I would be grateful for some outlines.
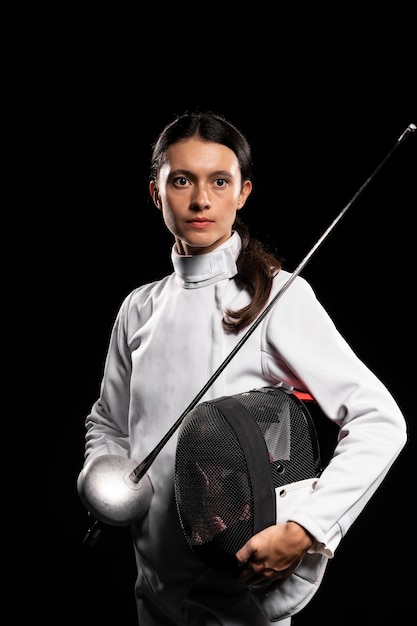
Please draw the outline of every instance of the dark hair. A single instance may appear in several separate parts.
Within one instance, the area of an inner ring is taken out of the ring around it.
[[[243,133],[221,115],[212,111],[185,113],[177,117],[164,128],[152,147],[152,154],[150,172],[150,180],[156,181],[158,173],[165,161],[168,147],[176,142],[193,137],[199,137],[204,140],[221,144],[226,146],[234,152],[238,160],[241,172],[242,182],[253,179],[251,147]],[[271,291],[273,278],[282,267],[282,260],[269,252],[260,241],[251,236],[248,228],[237,215],[232,228],[240,235],[242,242],[242,247],[237,260],[238,275],[234,278],[242,288],[246,289],[251,298],[251,302],[246,306],[236,311],[227,310],[223,322],[224,328],[229,332],[237,333],[251,324],[258,316],[267,303]]]

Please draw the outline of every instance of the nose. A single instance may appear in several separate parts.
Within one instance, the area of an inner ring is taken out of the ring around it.
[[[195,187],[194,193],[192,197],[191,204],[191,208],[198,211],[210,208],[211,204],[209,198],[206,188],[202,185]]]

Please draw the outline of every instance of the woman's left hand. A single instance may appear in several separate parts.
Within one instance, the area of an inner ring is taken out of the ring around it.
[[[266,594],[280,587],[285,581],[296,569],[304,556],[313,543],[313,538],[305,529],[295,522],[288,522],[283,524],[271,526],[253,536],[235,555],[239,566],[239,571],[236,578],[250,586],[261,585]]]

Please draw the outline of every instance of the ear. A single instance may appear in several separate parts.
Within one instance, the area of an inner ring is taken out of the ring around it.
[[[237,206],[237,210],[240,210],[244,205],[252,190],[252,182],[249,180],[245,180],[247,181],[244,181],[238,202]]]
[[[149,188],[150,194],[156,207],[159,209],[161,208],[161,204],[159,195],[156,183],[155,181],[150,181],[149,186]]]

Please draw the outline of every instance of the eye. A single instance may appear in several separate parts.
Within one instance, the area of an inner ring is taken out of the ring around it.
[[[174,185],[183,186],[187,186],[185,185],[189,184],[189,180],[185,177],[181,176],[181,177],[174,178],[173,181]]]
[[[227,180],[222,178],[220,178],[215,180],[215,185],[219,187],[222,187],[227,185]]]

